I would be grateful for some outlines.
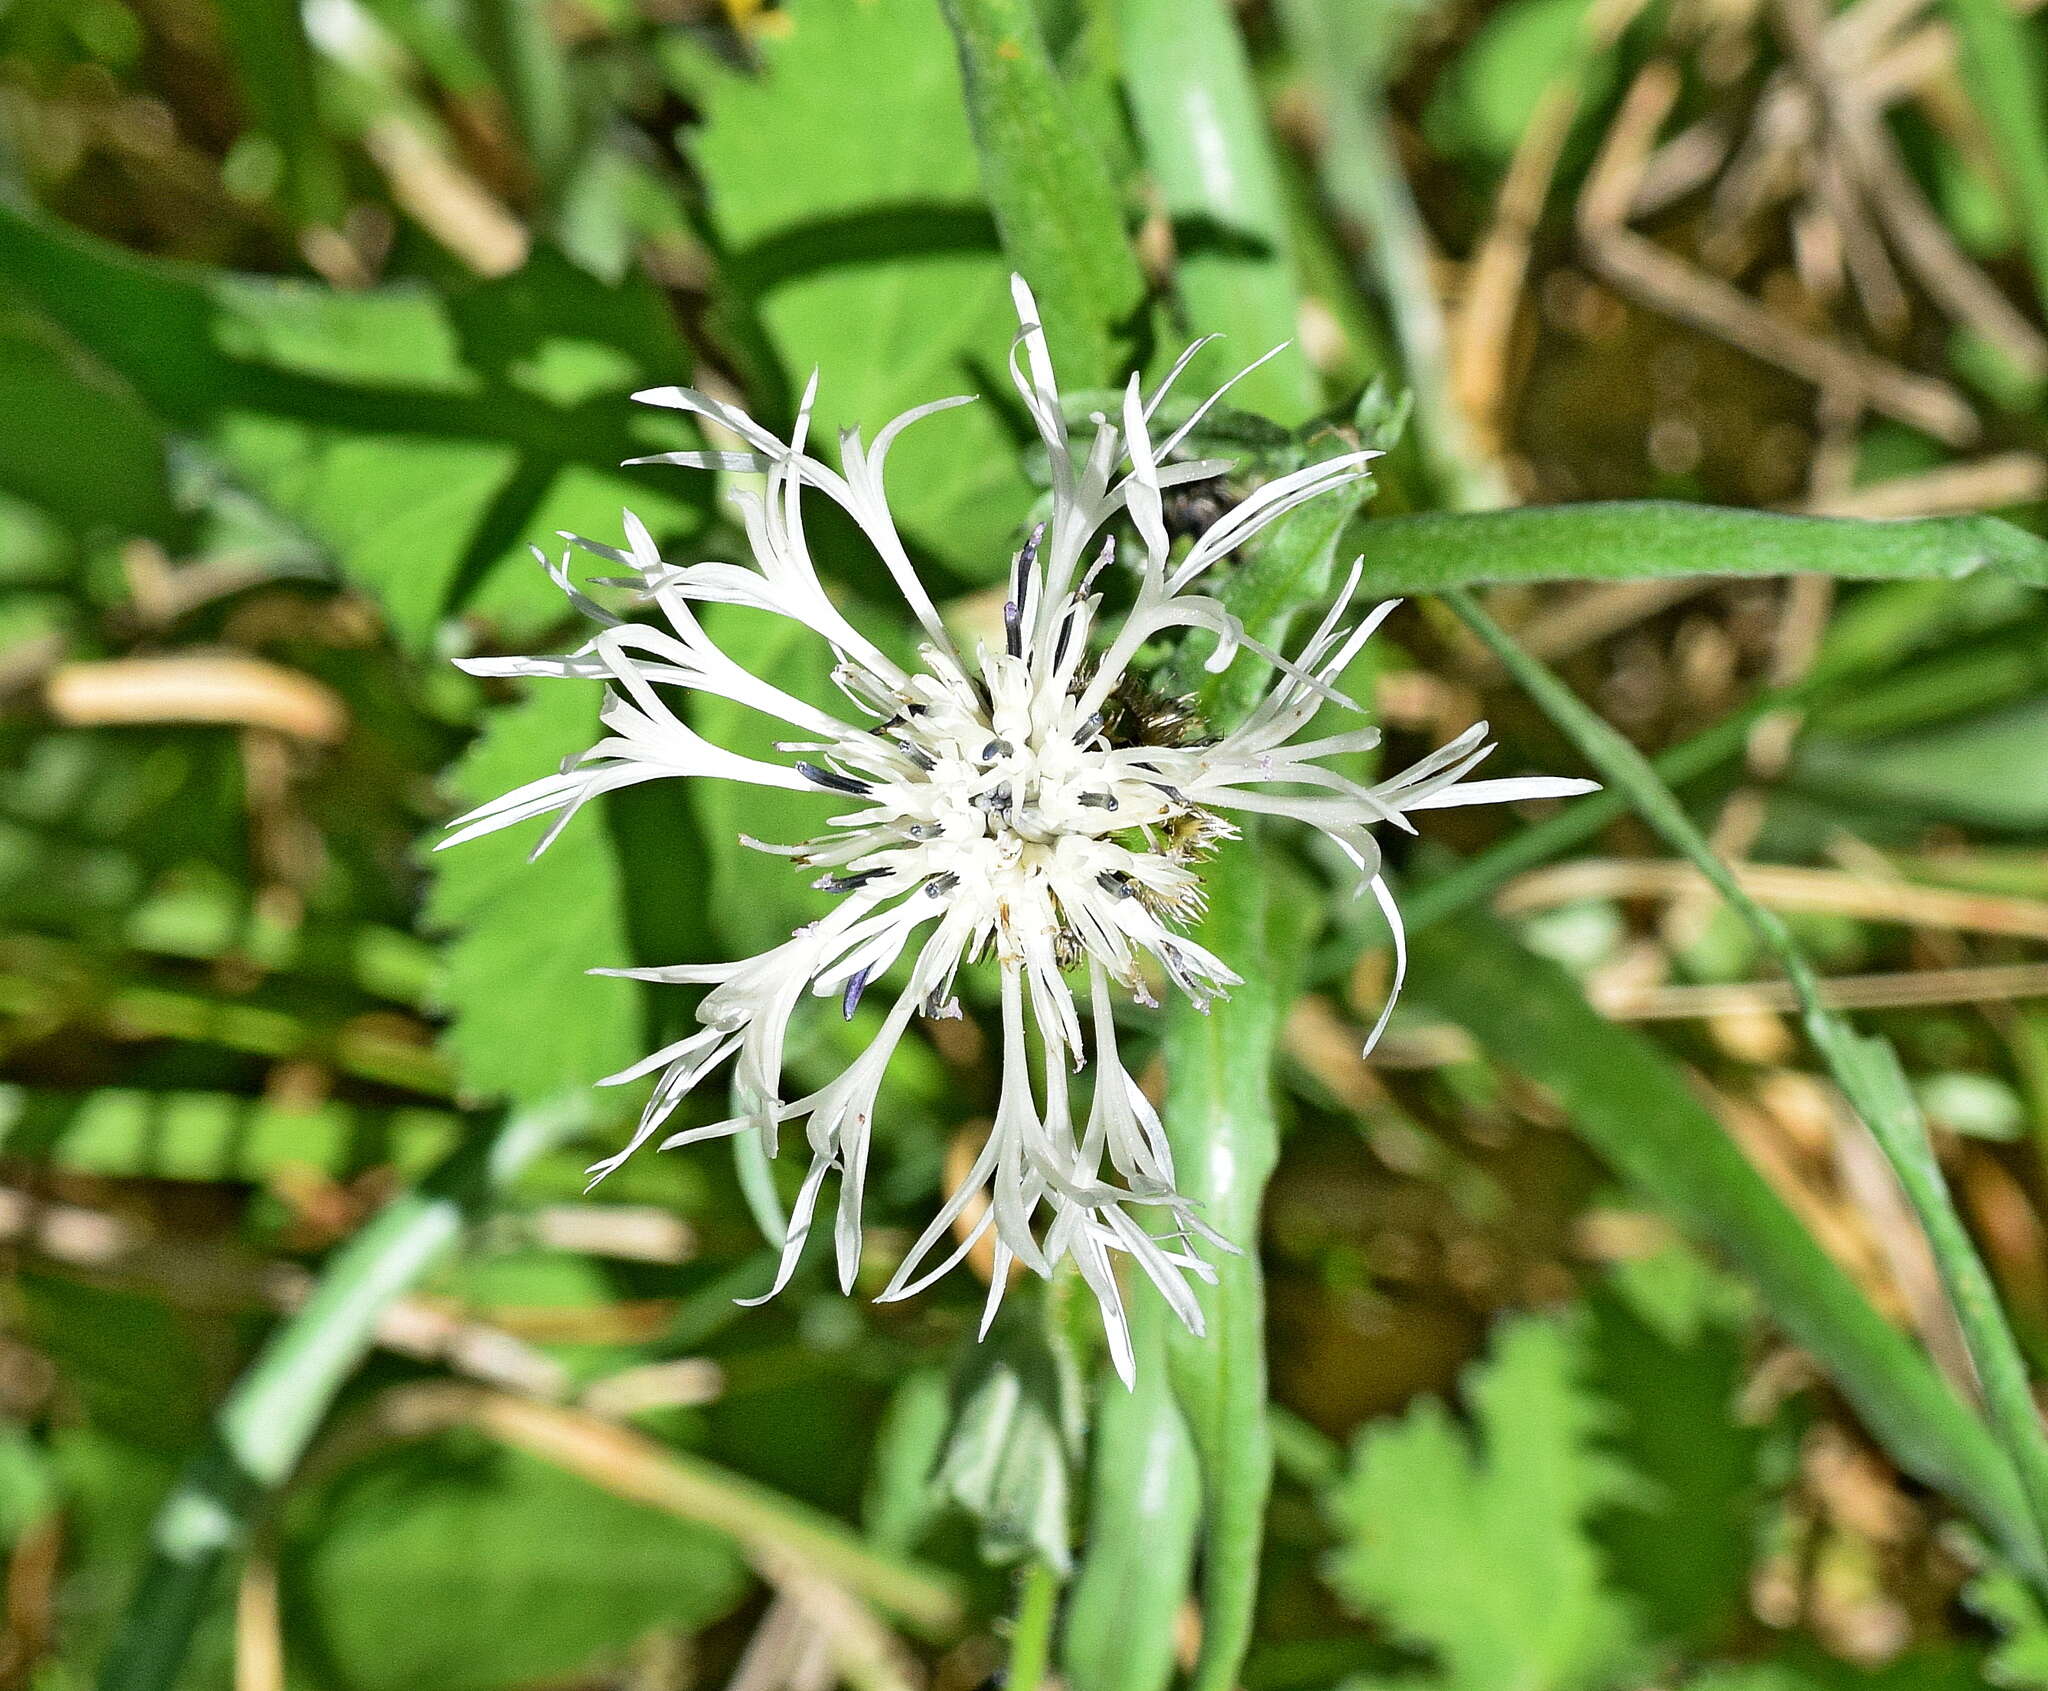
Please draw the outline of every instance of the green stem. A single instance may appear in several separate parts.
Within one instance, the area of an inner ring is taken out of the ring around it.
[[[1588,707],[1546,666],[1522,650],[1465,589],[1448,592],[1445,600],[1597,769],[1665,840],[1694,863],[1781,964],[1800,1003],[1807,1033],[1848,1101],[1869,1127],[1917,1214],[1959,1322],[1993,1428],[2016,1472],[2037,1533],[2048,1545],[2048,1440],[2028,1382],[2023,1354],[1999,1303],[1987,1269],[1954,1206],[1920,1112],[1889,1042],[1860,1035],[1822,1002],[1819,979],[1778,916],[1754,901],[1676,800],[1646,757]]]
[[[1037,1691],[1043,1681],[1050,1658],[1052,1630],[1058,1604],[1059,1580],[1055,1571],[1044,1561],[1035,1559],[1028,1564],[1022,1576],[1017,1613],[1013,1624],[1007,1675],[1007,1691]]]
[[[1220,334],[1222,343],[1202,353],[1187,378],[1192,389],[1210,389],[1255,358],[1282,349],[1233,388],[1231,404],[1293,426],[1318,407],[1320,388],[1296,340],[1301,283],[1295,260],[1287,200],[1239,30],[1224,0],[1121,0],[1118,16],[1128,92],[1147,163],[1158,184],[1176,235],[1175,285],[1192,334]]]
[[[369,1348],[376,1322],[487,1205],[535,1159],[580,1129],[585,1119],[580,1103],[528,1110],[509,1117],[493,1136],[456,1151],[417,1188],[390,1203],[331,1258],[307,1304],[277,1330],[237,1382],[217,1414],[211,1438],[159,1508],[150,1530],[150,1558],[100,1672],[101,1691],[171,1691],[220,1567],[244,1540],[254,1517],[295,1466],[341,1387]]]
[[[1455,402],[1448,366],[1448,338],[1442,308],[1427,268],[1428,245],[1422,220],[1388,134],[1377,63],[1356,36],[1366,25],[1346,0],[1284,0],[1280,10],[1298,63],[1308,81],[1326,132],[1317,165],[1324,192],[1336,209],[1356,223],[1366,236],[1366,259],[1385,304],[1414,397],[1417,436],[1430,479],[1458,509],[1483,508],[1503,504],[1509,495],[1499,468],[1485,457]]]

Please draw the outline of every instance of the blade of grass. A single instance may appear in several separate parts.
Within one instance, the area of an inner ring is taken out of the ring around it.
[[[1191,1573],[1200,1508],[1199,1477],[1190,1436],[1167,1377],[1166,1326],[1174,1317],[1148,1285],[1131,1285],[1128,1305],[1138,1383],[1129,1393],[1112,1383],[1102,1395],[1095,1441],[1087,1542],[1070,1594],[1061,1643],[1062,1674],[1074,1691],[1164,1691],[1173,1674],[1177,1628]]]
[[[2026,20],[2002,0],[1947,0],[1946,8],[1959,38],[1964,83],[1988,130],[2044,309],[2048,309],[2048,84]]]
[[[1176,237],[1175,283],[1191,333],[1223,335],[1223,344],[1202,354],[1189,380],[1216,385],[1250,360],[1294,340],[1300,285],[1281,180],[1237,25],[1223,0],[1123,0],[1118,14],[1128,92],[1147,163],[1159,186]],[[1298,344],[1287,348],[1233,388],[1232,404],[1290,425],[1304,421],[1319,405],[1319,387]]]
[[[454,1152],[414,1190],[393,1200],[332,1256],[306,1305],[278,1329],[242,1375],[217,1413],[211,1441],[189,1466],[157,1511],[150,1533],[150,1557],[99,1675],[102,1691],[171,1691],[220,1568],[243,1540],[266,1501],[289,1476],[346,1380],[369,1349],[377,1320],[525,1168],[586,1124],[586,1106],[580,1099],[511,1114],[494,1133]]]
[[[958,47],[968,112],[988,196],[1006,250],[1035,289],[1048,337],[1069,379],[1096,385],[1114,381],[1122,366],[1117,339],[1143,303],[1144,279],[1125,229],[1115,188],[1068,105],[1030,0],[939,0]]]
[[[1580,798],[1552,816],[1513,833],[1495,845],[1423,883],[1402,899],[1403,921],[1411,937],[1475,905],[1518,874],[1563,854],[1629,812],[1630,801],[1624,792],[1611,788]],[[1661,781],[1672,787],[1685,785],[1742,756],[1756,722],[1779,710],[1796,707],[1823,689],[1825,678],[1816,676],[1795,685],[1764,691],[1705,730],[1661,754],[1651,766]]]
[[[1639,751],[1579,700],[1547,667],[1522,650],[1467,591],[1447,593],[1446,601],[1571,740],[1605,780],[1625,793],[1638,814],[1673,847],[1694,862],[1783,968],[1801,1005],[1809,1036],[1845,1096],[1882,1147],[1925,1233],[1964,1335],[1993,1430],[2005,1447],[2038,1536],[2048,1544],[2048,1438],[2029,1386],[2022,1352],[1996,1296],[1988,1271],[1955,1209],[1922,1118],[1890,1045],[1861,1035],[1822,1002],[1818,978],[1779,917],[1750,897]]]
[[[1677,1065],[1644,1033],[1608,1021],[1591,1008],[1577,982],[1559,966],[1524,949],[1491,917],[1470,913],[1444,923],[1411,953],[1410,987],[1419,1002],[1467,1029],[1488,1055],[1540,1085],[1557,1100],[1575,1131],[1614,1169],[1754,1281],[1779,1325],[1822,1364],[1873,1433],[1903,1468],[1943,1493],[1984,1527],[2015,1561],[2041,1578],[2048,1563],[2011,1464],[1980,1418],[1949,1387],[1921,1348],[1882,1317],[1755,1169],[1700,1100]]]
[[[1351,6],[1343,0],[1282,0],[1280,12],[1293,53],[1321,120],[1325,136],[1316,158],[1323,190],[1332,205],[1366,234],[1366,259],[1392,326],[1416,405],[1416,432],[1428,478],[1455,506],[1494,507],[1508,496],[1499,469],[1485,458],[1451,397],[1446,325],[1426,263],[1428,244],[1419,212],[1396,159],[1379,90],[1389,43],[1377,38],[1398,9]]]
[[[1395,594],[1497,584],[1703,576],[1753,577],[1815,572],[1846,580],[1958,580],[1987,569],[2033,587],[2048,587],[2048,541],[1995,517],[1975,516],[1884,522],[1790,516],[1764,512],[1649,501],[1386,517],[1354,525],[1345,538],[1346,551],[1364,555],[1368,591]]]
[[[563,47],[555,33],[553,8],[527,0],[484,0],[476,12],[478,42],[489,62],[511,112],[531,171],[545,201],[560,187],[573,162],[578,139],[577,101]]]

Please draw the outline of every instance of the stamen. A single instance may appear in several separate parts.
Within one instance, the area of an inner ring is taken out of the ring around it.
[[[813,889],[837,896],[850,892],[877,879],[889,876],[896,872],[893,868],[884,866],[842,875],[827,875],[812,882]]]
[[[872,972],[870,968],[863,968],[850,977],[846,984],[842,999],[842,1018],[850,1022],[853,1018]]]
[[[838,791],[857,797],[866,797],[872,794],[873,789],[871,784],[806,761],[799,761],[794,766],[796,772],[820,787]]]

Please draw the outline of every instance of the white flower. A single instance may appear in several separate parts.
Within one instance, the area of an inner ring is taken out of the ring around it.
[[[1162,1122],[1119,1056],[1113,987],[1149,1004],[1161,979],[1202,1005],[1240,978],[1185,932],[1204,904],[1199,861],[1239,812],[1293,817],[1323,832],[1353,864],[1393,926],[1400,986],[1401,929],[1371,830],[1429,808],[1578,793],[1589,783],[1555,779],[1463,780],[1490,749],[1481,723],[1412,768],[1368,787],[1320,761],[1376,744],[1374,728],[1299,740],[1356,653],[1391,605],[1340,627],[1359,574],[1291,662],[1255,644],[1218,601],[1195,590],[1211,566],[1296,506],[1364,475],[1373,451],[1350,452],[1266,482],[1173,557],[1162,492],[1216,477],[1228,463],[1173,459],[1215,396],[1161,440],[1151,423],[1186,356],[1148,398],[1134,376],[1116,422],[1097,417],[1084,451],[1069,437],[1034,301],[1020,278],[1011,372],[1050,458],[1051,515],[1014,559],[1000,650],[960,651],[905,552],[882,491],[885,454],[905,426],[964,399],[920,407],[891,422],[870,447],[844,433],[839,472],[804,452],[815,378],[787,444],[732,407],[689,388],[659,388],[638,398],[702,416],[744,445],[640,460],[758,474],[763,490],[737,494],[755,565],[669,563],[629,512],[626,549],[574,543],[628,568],[667,626],[619,622],[573,588],[563,565],[555,580],[602,629],[571,656],[469,661],[472,673],[606,680],[605,737],[573,764],[459,818],[446,844],[551,814],[539,851],[593,795],[653,778],[714,777],[811,792],[839,808],[809,842],[780,850],[837,900],[826,913],[759,957],[612,973],[706,987],[694,1033],[608,1080],[658,1077],[636,1131],[599,1176],[658,1134],[699,1083],[731,1063],[732,1115],[665,1135],[663,1148],[752,1131],[774,1152],[784,1124],[800,1124],[812,1161],[792,1209],[772,1297],[795,1270],[830,1174],[840,1176],[833,1237],[841,1286],[850,1290],[859,1260],[863,1191],[883,1073],[914,1017],[959,1015],[953,984],[962,962],[992,952],[998,966],[1002,1048],[999,1110],[970,1173],[946,1199],[880,1296],[902,1299],[938,1279],[993,1229],[992,1317],[1016,1261],[1045,1276],[1071,1258],[1101,1303],[1115,1362],[1128,1383],[1133,1368],[1113,1260],[1127,1253],[1193,1331],[1203,1322],[1188,1276],[1213,1279],[1197,1241],[1228,1248],[1180,1195]],[[873,545],[925,634],[918,668],[901,667],[841,616],[806,548],[800,497],[809,488],[841,505]],[[1207,738],[1183,702],[1159,697],[1130,671],[1141,648],[1174,627],[1210,630],[1217,672],[1243,647],[1279,668],[1278,681],[1246,721],[1221,738]],[[749,673],[711,643],[691,607],[701,601],[749,605],[804,624],[829,647],[852,721],[810,706]],[[782,1055],[791,1019],[806,995],[829,998],[845,1016],[886,977],[890,1003],[871,1042],[835,1081],[803,1098],[782,1097]],[[732,700],[792,726],[789,762],[760,761],[713,746],[684,723],[672,699],[693,691]],[[1126,610],[1114,629],[1100,629],[1097,582],[1119,553],[1104,527],[1123,514],[1138,536]],[[1092,1065],[1095,1081],[1077,1118],[1067,1075]]]

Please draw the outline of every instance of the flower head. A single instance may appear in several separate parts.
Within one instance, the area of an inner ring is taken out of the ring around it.
[[[832,904],[784,942],[751,959],[612,973],[705,987],[695,1032],[608,1080],[657,1077],[635,1132],[598,1176],[657,1136],[700,1083],[730,1064],[731,1115],[664,1134],[662,1148],[754,1132],[773,1153],[786,1126],[802,1129],[811,1162],[791,1211],[772,1297],[793,1273],[835,1172],[834,1243],[841,1286],[850,1290],[859,1261],[864,1186],[884,1071],[914,1018],[959,1015],[954,981],[964,961],[992,954],[1000,987],[1001,1086],[995,1121],[968,1174],[944,1201],[881,1295],[906,1298],[941,1276],[993,1231],[992,1315],[1016,1262],[1044,1276],[1071,1259],[1100,1301],[1118,1369],[1133,1372],[1113,1259],[1127,1254],[1195,1332],[1203,1320],[1189,1277],[1213,1278],[1201,1246],[1228,1248],[1179,1193],[1161,1119],[1121,1060],[1113,1008],[1119,991],[1148,1004],[1162,982],[1203,1006],[1240,978],[1188,934],[1203,905],[1201,858],[1243,815],[1274,814],[1305,822],[1335,842],[1401,935],[1371,829],[1431,808],[1585,791],[1586,782],[1464,779],[1490,749],[1481,723],[1405,772],[1366,786],[1323,761],[1377,743],[1371,727],[1303,739],[1349,664],[1391,605],[1344,625],[1359,573],[1291,660],[1258,644],[1201,584],[1211,567],[1297,505],[1365,476],[1373,451],[1352,451],[1265,482],[1174,554],[1162,497],[1173,487],[1215,480],[1229,462],[1175,457],[1220,392],[1155,440],[1154,421],[1186,358],[1148,395],[1134,376],[1115,420],[1098,416],[1085,443],[1070,437],[1032,295],[1019,278],[1012,375],[1050,459],[1051,514],[1013,559],[999,643],[962,651],[910,562],[882,492],[885,457],[905,426],[964,399],[923,406],[892,421],[870,446],[846,431],[838,471],[805,452],[815,378],[787,444],[730,405],[689,388],[654,389],[641,400],[699,414],[737,445],[641,460],[758,475],[759,490],[737,493],[754,564],[669,563],[630,512],[624,548],[573,542],[624,567],[663,625],[619,621],[552,573],[600,630],[572,655],[468,661],[472,672],[606,681],[605,737],[573,764],[459,818],[445,844],[552,815],[538,851],[596,794],[655,778],[714,777],[816,794],[822,827],[803,844],[777,847]],[[878,554],[924,634],[916,666],[903,668],[841,615],[806,549],[802,500],[808,489],[842,506]],[[1213,634],[1212,673],[1246,648],[1278,671],[1263,701],[1227,734],[1208,735],[1183,701],[1156,692],[1132,667],[1147,643],[1173,628]],[[825,712],[752,675],[710,641],[693,608],[702,602],[756,606],[817,634],[848,709]],[[804,1097],[783,1097],[782,1057],[791,1020],[807,997],[823,997],[848,1020],[871,991],[888,1002],[872,1040],[836,1079]],[[677,711],[691,691],[732,700],[793,728],[785,762],[745,757],[704,740]],[[1124,612],[1106,620],[1098,584],[1119,560],[1118,517],[1135,532]],[[1086,1069],[1093,1081],[1077,1110],[1068,1077]]]

